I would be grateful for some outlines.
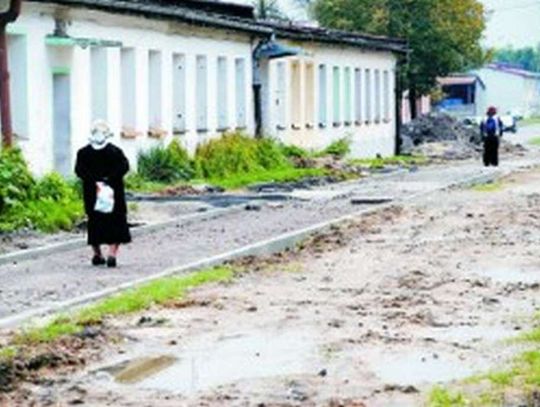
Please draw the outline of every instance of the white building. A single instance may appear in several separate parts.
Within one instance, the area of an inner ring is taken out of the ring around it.
[[[482,107],[482,113],[491,105],[496,106],[501,114],[511,113],[523,115],[525,117],[536,116],[540,115],[540,73],[536,73],[499,64],[491,64],[475,72],[485,84],[484,104]]]
[[[206,0],[184,0],[180,2],[92,0],[25,0],[20,18],[8,27],[9,60],[11,76],[13,125],[19,144],[36,174],[54,170],[67,174],[71,173],[76,150],[85,145],[91,122],[99,118],[108,120],[115,134],[115,143],[122,147],[134,165],[138,151],[159,143],[166,143],[176,136],[192,153],[198,144],[225,131],[240,129],[252,135],[260,127],[263,134],[309,148],[320,148],[343,136],[351,136],[355,156],[391,155],[394,151],[396,134],[395,74],[399,56],[406,49],[403,42],[384,38],[256,21],[251,8]],[[300,51],[296,56],[260,61],[261,98],[255,98],[253,52],[261,42],[269,41],[273,34],[282,44],[296,47]],[[256,101],[261,107],[261,118],[257,117]]]

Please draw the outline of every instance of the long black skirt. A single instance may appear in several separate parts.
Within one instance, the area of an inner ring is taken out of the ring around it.
[[[104,244],[123,244],[131,242],[131,237],[127,221],[127,215],[115,213],[110,214],[106,214],[95,212],[90,213],[88,216],[88,244],[94,246]]]

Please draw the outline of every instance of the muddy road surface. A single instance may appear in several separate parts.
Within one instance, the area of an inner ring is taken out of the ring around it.
[[[25,387],[25,403],[61,406],[76,403],[96,406],[422,406],[433,385],[450,383],[501,365],[517,350],[506,341],[530,327],[532,314],[539,309],[540,276],[539,243],[540,170],[526,170],[506,178],[502,184],[485,191],[467,188],[445,191],[372,214],[310,241],[301,251],[265,260],[247,260],[239,264],[247,271],[232,284],[204,287],[193,292],[188,302],[107,323],[110,329],[120,333],[123,340],[102,347],[96,361],[70,375],[51,374],[45,384]]]

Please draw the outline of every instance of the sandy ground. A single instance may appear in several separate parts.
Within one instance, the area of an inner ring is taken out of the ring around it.
[[[271,262],[244,262],[249,272],[232,284],[207,287],[195,291],[188,302],[125,319],[111,323],[125,339],[105,347],[99,360],[76,374],[54,376],[45,385],[26,387],[36,405],[149,406],[423,406],[426,394],[436,383],[449,383],[500,365],[517,350],[504,341],[531,327],[531,315],[539,309],[540,265],[537,254],[539,239],[540,170],[518,173],[506,180],[502,189],[490,192],[459,190],[441,192],[404,207],[395,207],[370,216],[311,243],[305,250]]]

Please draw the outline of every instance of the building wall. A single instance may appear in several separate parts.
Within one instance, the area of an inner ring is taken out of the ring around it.
[[[243,108],[241,127],[249,133],[254,133],[253,104],[251,86],[251,52],[253,45],[250,37],[222,31],[191,27],[175,23],[122,16],[86,10],[58,11],[63,10],[51,5],[23,3],[22,15],[9,29],[9,44],[14,116],[14,131],[19,135],[18,142],[35,172],[41,174],[54,169],[53,100],[53,77],[54,73],[69,75],[71,87],[71,134],[70,161],[74,161],[77,150],[86,143],[92,121],[97,114],[109,122],[114,133],[114,142],[123,148],[134,165],[138,151],[160,143],[167,143],[176,136],[192,153],[198,143],[218,135],[218,92],[226,91],[220,100],[227,100],[225,115],[219,127],[237,128],[237,105]],[[66,29],[69,36],[122,42],[122,47],[90,47],[49,45],[45,38],[55,30],[54,13],[59,13],[71,22]],[[185,75],[185,132],[173,134],[173,60],[173,55],[181,55],[184,61]],[[197,128],[197,93],[201,94],[201,75],[197,76],[196,68],[197,56],[206,58],[206,84],[207,124],[204,129]],[[132,63],[132,88],[127,93],[133,96],[128,104],[133,107],[133,123],[125,123],[126,100],[122,100],[122,86],[127,87],[122,70],[122,54],[124,49],[131,49]],[[217,65],[219,56],[223,58],[221,66],[226,65],[227,87],[218,87]],[[235,79],[238,61],[242,61],[244,72],[242,85]],[[165,137],[160,139],[149,137],[148,132],[150,128],[163,131]],[[242,89],[245,100],[239,104],[235,98]],[[127,135],[137,134],[134,139],[121,137],[122,131],[128,129]],[[102,86],[96,90],[96,84],[101,82]],[[156,99],[159,112],[156,117]]]
[[[540,80],[497,70],[488,68],[485,68],[478,71],[478,75],[482,78],[486,86],[485,96],[480,111],[485,112],[488,106],[492,105],[497,107],[501,114],[505,114],[509,112],[518,112],[522,114],[526,117],[536,114],[540,114]]]
[[[395,150],[395,75],[396,59],[392,54],[383,52],[367,52],[352,48],[332,46],[323,46],[302,43],[290,45],[303,48],[303,55],[274,60],[269,63],[267,76],[268,88],[264,93],[263,113],[265,133],[288,143],[311,149],[319,149],[342,137],[350,137],[352,141],[352,155],[356,157],[372,157],[378,154],[385,156],[393,155]],[[370,70],[369,95],[366,91],[366,70]],[[326,80],[321,80],[321,69],[326,71]],[[335,80],[339,81],[339,88],[334,85]],[[366,110],[369,103],[369,119]]]
[[[175,137],[193,154],[198,144],[229,130],[241,130],[253,135],[255,129],[252,82],[252,52],[259,39],[228,31],[95,11],[24,2],[21,17],[9,27],[9,44],[14,124],[17,140],[35,173],[40,174],[61,168],[66,176],[71,174],[77,150],[86,144],[92,120],[103,119],[109,123],[114,134],[113,142],[122,148],[134,166],[139,152],[152,146],[169,143]],[[395,57],[390,52],[367,52],[354,48],[301,43],[302,56],[277,60],[262,64],[262,111],[265,135],[308,148],[319,149],[342,137],[349,136],[353,142],[353,156],[393,155],[395,143],[395,111],[394,88]],[[118,42],[122,46],[87,46],[62,44],[47,38],[55,29],[55,16],[69,22],[65,30],[70,37]],[[53,119],[68,98],[71,102],[66,117],[70,121],[69,138],[58,142],[58,128]],[[59,78],[68,79],[69,97],[58,98]],[[327,69],[323,92],[320,72],[321,66]],[[366,70],[370,70],[369,95],[366,91]],[[58,165],[59,156],[65,165]]]

